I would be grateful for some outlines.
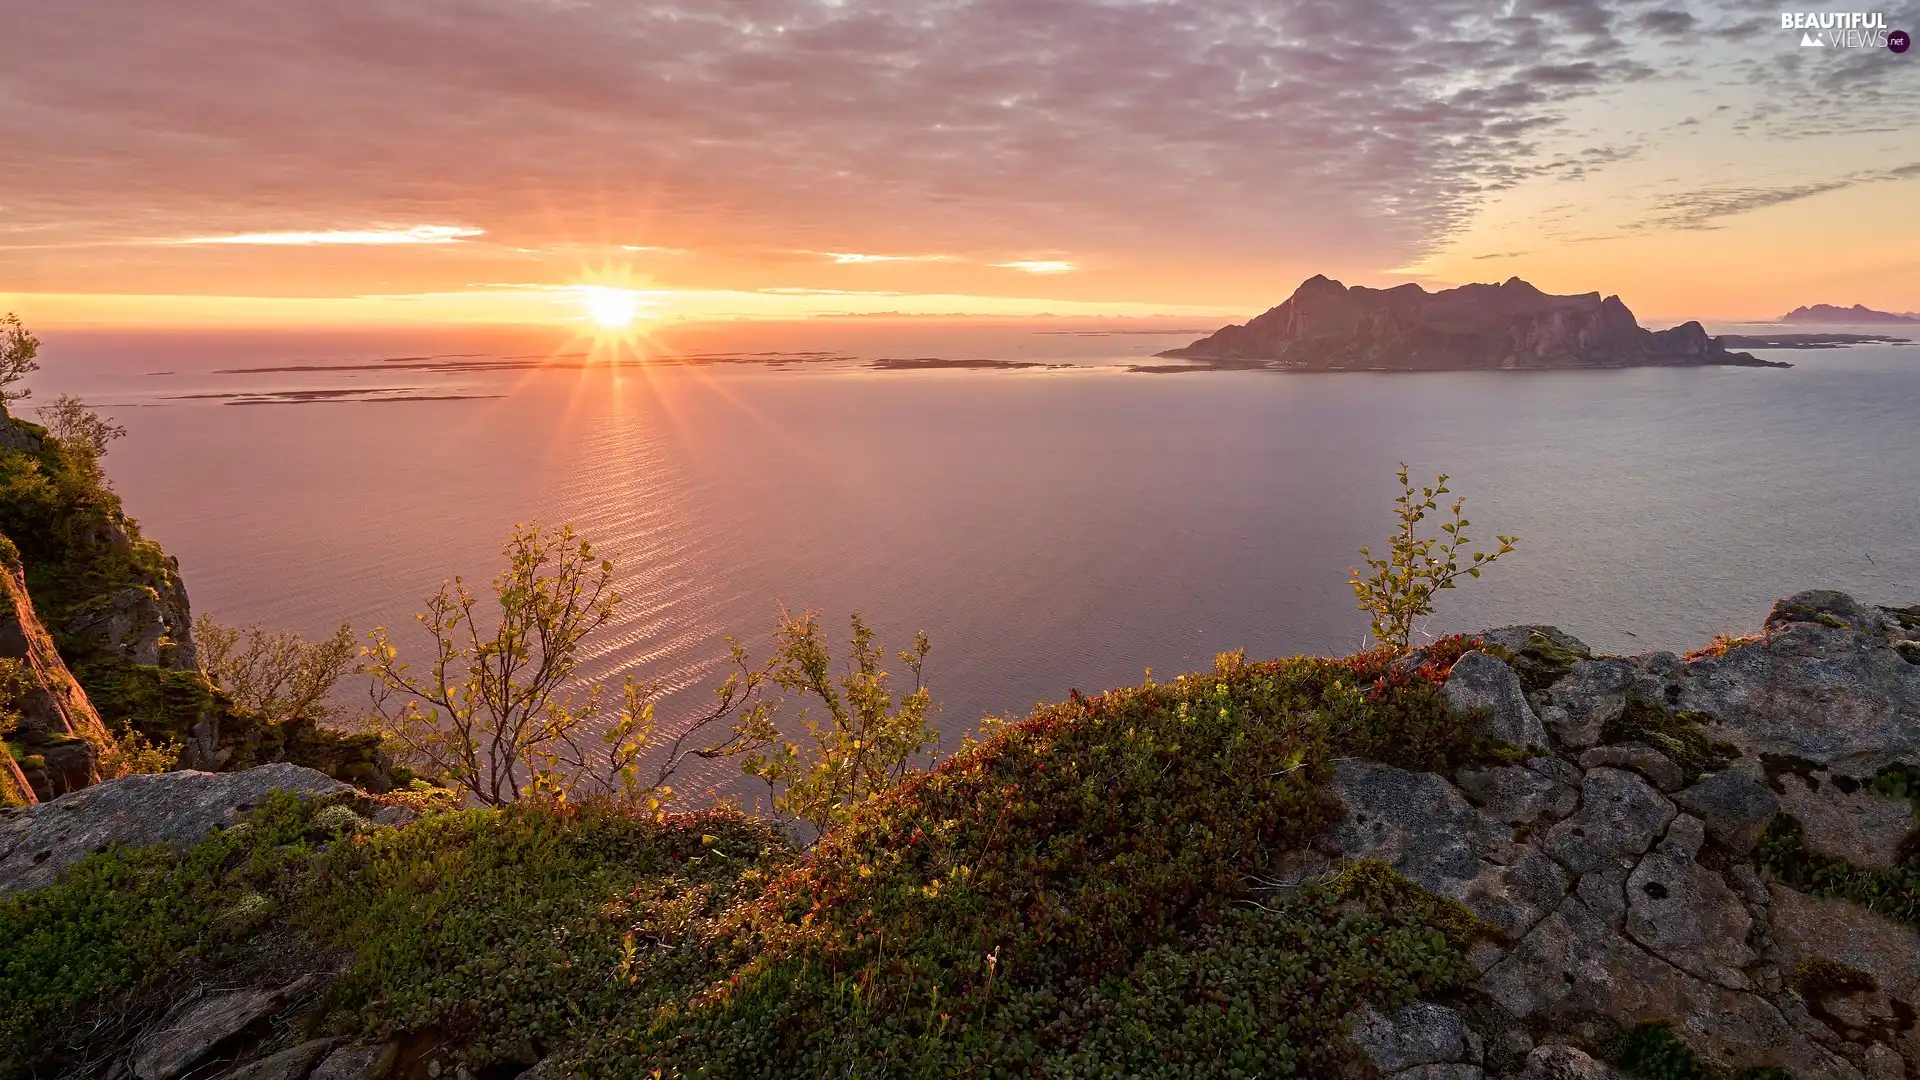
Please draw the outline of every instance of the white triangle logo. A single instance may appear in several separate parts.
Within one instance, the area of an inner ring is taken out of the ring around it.
[[[1824,47],[1824,43],[1820,40],[1816,38],[1809,32],[1804,32],[1801,47]]]

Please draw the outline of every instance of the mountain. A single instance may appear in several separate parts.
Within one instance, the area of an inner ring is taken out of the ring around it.
[[[1617,296],[1547,294],[1517,277],[1499,285],[1472,284],[1431,294],[1411,283],[1383,290],[1351,286],[1317,275],[1301,284],[1288,300],[1245,324],[1228,326],[1192,344],[1158,355],[1234,364],[1307,369],[1438,370],[1614,368],[1638,366],[1786,366],[1728,350],[1694,321],[1661,332],[1644,329]]]
[[[1874,310],[1858,304],[1848,308],[1824,304],[1801,306],[1781,317],[1780,322],[1825,325],[1914,324],[1920,324],[1920,315],[1895,313]]]

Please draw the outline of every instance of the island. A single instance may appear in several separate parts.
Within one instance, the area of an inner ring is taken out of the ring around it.
[[[1318,274],[1301,284],[1289,299],[1247,323],[1227,326],[1189,345],[1157,354],[1200,362],[1196,366],[1256,366],[1269,369],[1410,371],[1563,369],[1725,365],[1759,367],[1791,366],[1729,350],[1694,320],[1662,331],[1645,330],[1618,296],[1549,294],[1516,277],[1501,284],[1471,284],[1431,294],[1413,282],[1388,289],[1351,287]]]
[[[1801,306],[1781,317],[1780,322],[1787,323],[1825,325],[1920,324],[1920,314],[1908,313],[1893,313],[1871,309],[1857,303],[1849,308],[1825,304],[1817,304],[1810,306]]]

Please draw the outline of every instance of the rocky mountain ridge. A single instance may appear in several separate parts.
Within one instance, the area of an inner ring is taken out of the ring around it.
[[[1786,365],[1727,350],[1696,321],[1661,331],[1646,331],[1617,296],[1547,294],[1516,277],[1500,285],[1472,284],[1430,294],[1413,282],[1385,290],[1352,286],[1317,275],[1302,283],[1289,299],[1247,323],[1225,327],[1189,345],[1157,354],[1212,364],[1320,370],[1513,370],[1724,365],[1771,367]]]

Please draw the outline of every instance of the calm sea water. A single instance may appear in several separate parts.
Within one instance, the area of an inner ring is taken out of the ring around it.
[[[764,652],[778,605],[819,609],[838,631],[849,611],[864,612],[892,647],[923,627],[935,642],[928,669],[950,745],[982,715],[1020,713],[1039,701],[1208,666],[1215,651],[1242,647],[1255,656],[1354,650],[1366,632],[1344,579],[1358,548],[1389,530],[1395,462],[1452,474],[1479,535],[1518,534],[1520,549],[1483,579],[1445,596],[1431,632],[1521,621],[1553,622],[1605,650],[1683,649],[1757,624],[1774,598],[1808,586],[1837,587],[1880,602],[1920,602],[1920,347],[1782,353],[1796,368],[1443,374],[1128,374],[1125,363],[1193,336],[1035,334],[1030,328],[825,325],[707,329],[674,342],[683,351],[817,352],[855,359],[785,365],[467,370],[449,353],[547,356],[554,341],[498,335],[160,336],[46,334],[40,395],[71,389],[104,404],[130,431],[107,461],[132,514],[182,562],[196,610],[227,621],[320,633],[338,624],[402,626],[445,575],[489,578],[515,521],[570,522],[612,554],[627,601],[615,626],[594,643],[593,675],[636,669],[696,695],[714,677],[729,634]],[[1064,367],[1029,370],[865,370],[861,359],[927,356],[1047,361]],[[458,399],[237,405],[233,396],[318,391]],[[237,368],[335,368],[232,374]]]

